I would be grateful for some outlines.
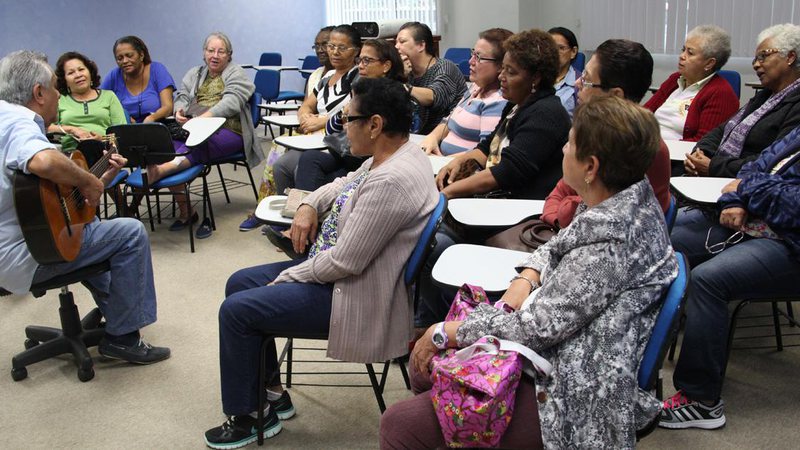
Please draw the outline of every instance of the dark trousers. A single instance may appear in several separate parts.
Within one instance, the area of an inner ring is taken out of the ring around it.
[[[337,178],[346,175],[348,172],[343,162],[338,159],[329,153],[318,151],[305,151],[300,156],[297,167],[295,177],[295,187],[304,190],[313,191],[322,186],[331,182]]]
[[[329,328],[333,285],[289,282],[268,286],[283,270],[306,261],[302,259],[246,268],[236,272],[229,279],[226,286],[226,298],[220,307],[219,318],[221,387],[223,410],[226,415],[239,415],[248,414],[257,410],[258,390],[265,386],[258,386],[259,351],[266,333],[288,331],[327,332]],[[267,370],[267,387],[280,383],[276,347],[273,341],[267,348],[266,362]]]
[[[727,358],[727,337],[729,325],[728,302],[740,299],[787,295],[797,295],[796,285],[800,270],[800,264],[783,241],[763,238],[756,239],[748,238],[737,244],[728,247],[720,253],[712,256],[706,248],[706,241],[711,245],[724,241],[735,232],[721,226],[716,218],[705,215],[699,210],[680,209],[671,237],[674,249],[686,255],[692,269],[686,304],[686,317],[685,330],[679,357],[673,377],[675,387],[684,391],[685,395],[691,399],[712,401],[720,397]]]

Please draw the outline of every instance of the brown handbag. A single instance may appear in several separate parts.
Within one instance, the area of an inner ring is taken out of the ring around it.
[[[523,222],[496,234],[487,239],[483,245],[499,248],[528,252],[535,250],[548,241],[557,234],[558,228],[550,225],[539,219],[530,219]]]

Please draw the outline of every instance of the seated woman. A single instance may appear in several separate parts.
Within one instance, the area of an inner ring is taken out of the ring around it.
[[[320,30],[316,36],[312,47],[320,63],[320,67],[314,70],[309,76],[306,83],[306,92],[310,92],[319,82],[326,73],[333,69],[327,51],[327,47],[331,31],[336,27],[332,26],[327,26],[320,29]]]
[[[401,27],[397,35],[395,45],[404,61],[406,72],[409,82],[406,86],[411,95],[419,105],[415,113],[415,119],[410,132],[427,135],[432,132],[435,127],[439,125],[444,117],[448,116],[467,90],[463,75],[454,63],[445,59],[440,59],[434,55],[433,38],[430,28],[426,25],[419,22],[408,22]]]
[[[735,299],[797,297],[797,280],[800,275],[800,233],[797,228],[800,220],[800,126],[763,151],[757,159],[744,165],[734,180],[725,187],[717,205],[721,211],[718,216],[706,214],[700,209],[680,209],[671,236],[674,248],[686,255],[692,268],[686,306],[684,335],[679,358],[673,374],[673,383],[678,392],[664,402],[659,425],[671,429],[695,428],[712,429],[725,425],[724,406],[721,394],[728,353],[727,331],[729,319],[728,302]]]
[[[647,92],[652,77],[653,61],[651,54],[641,43],[623,39],[608,39],[597,48],[587,63],[583,74],[577,81],[579,102],[585,102],[594,96],[611,95],[619,96],[637,104]],[[555,227],[562,228],[569,225],[578,206],[583,201],[577,192],[561,179],[551,193],[546,197],[541,220]],[[647,169],[647,177],[650,182],[660,206],[665,213],[670,207],[670,163],[669,150],[666,144],[660,139],[660,146],[651,166]]]
[[[420,145],[427,154],[444,155],[452,155],[473,149],[496,128],[503,110],[507,103],[501,94],[499,77],[505,52],[503,44],[513,33],[507,29],[493,28],[480,33],[479,38],[472,50],[472,56],[469,61],[470,67],[470,80],[473,84],[447,118],[429,133]]]
[[[559,52],[559,70],[554,87],[556,90],[556,94],[561,100],[562,104],[569,115],[571,120],[577,101],[577,90],[575,82],[580,76],[572,65],[579,51],[577,38],[571,30],[563,27],[554,27],[548,31],[553,37]]]
[[[691,30],[687,36],[679,58],[678,70],[667,79],[644,106],[654,112],[660,125],[662,139],[673,140],[698,141],[707,133],[728,119],[739,109],[739,100],[730,84],[717,73],[727,62],[731,52],[730,37],[726,31],[716,25],[700,25]]]
[[[339,135],[336,141],[340,144],[338,149],[332,149],[328,152],[316,151],[309,151],[301,152],[294,178],[295,187],[305,190],[312,191],[359,167],[364,161],[364,157],[356,157],[349,154],[343,154],[350,144],[344,135],[340,135],[344,130],[341,120],[343,109],[330,116],[326,126],[326,134],[331,135]],[[399,54],[389,41],[382,39],[370,39],[363,42],[360,55],[356,60],[359,77],[375,78],[384,77],[400,82],[405,81],[402,62]]]
[[[649,111],[621,98],[604,95],[577,107],[574,126],[564,150],[563,168],[565,181],[586,200],[572,224],[521,262],[502,299],[514,312],[481,304],[463,322],[451,321],[432,325],[416,343],[411,356],[412,388],[419,395],[393,405],[381,416],[381,448],[438,448],[445,444],[431,399],[429,369],[432,355],[446,348],[464,348],[487,334],[529,346],[554,366],[550,377],[522,378],[517,389],[515,409],[499,446],[503,448],[634,448],[636,425],[649,423],[658,414],[659,402],[651,393],[637,389],[636,371],[659,310],[659,299],[677,274],[677,262],[669,242],[662,212],[644,175],[659,147],[657,122]]]
[[[176,122],[183,124],[193,117],[222,117],[227,119],[223,126],[201,145],[190,149],[184,142],[174,141],[175,152],[187,155],[176,157],[173,161],[148,167],[149,182],[154,183],[167,175],[243,150],[251,167],[258,165],[263,156],[255,135],[250,108],[248,101],[255,90],[253,82],[239,65],[231,64],[233,50],[229,38],[221,32],[213,32],[204,41],[204,64],[190,69],[184,77],[174,105]],[[190,206],[183,196],[177,195],[181,215],[170,227],[170,231],[183,230],[190,220],[197,221],[197,214],[190,214]],[[209,237],[211,233],[211,226],[200,226],[197,231],[197,238]],[[183,192],[182,185],[169,188],[174,192]]]
[[[343,117],[354,155],[372,156],[357,170],[322,187],[304,199],[293,221],[291,233],[295,250],[301,252],[311,243],[308,259],[282,262],[244,269],[231,276],[226,287],[226,298],[220,308],[220,359],[223,411],[229,418],[223,425],[205,432],[206,444],[212,448],[235,448],[256,440],[255,416],[258,394],[258,364],[264,334],[278,329],[329,333],[328,357],[356,362],[384,361],[407,353],[411,330],[412,305],[403,278],[403,269],[430,214],[439,200],[426,158],[407,138],[412,118],[410,100],[402,84],[385,78],[365,78],[355,83],[348,114]],[[289,395],[281,386],[274,342],[267,349],[267,396],[270,404],[265,416],[265,436],[272,437],[282,429],[279,417],[287,418],[295,414]],[[317,219],[325,212],[329,214],[317,231]]]
[[[781,24],[767,28],[759,34],[755,57],[751,63],[763,87],[758,93],[727,122],[718,126],[703,137],[684,161],[685,174],[696,176],[734,177],[745,163],[757,159],[761,151],[787,134],[800,124],[800,44],[800,26],[792,24]]]
[[[360,54],[361,38],[357,30],[349,25],[341,25],[334,28],[331,32],[328,45],[328,56],[334,69],[326,74],[320,82],[307,95],[297,114],[300,125],[297,129],[302,134],[324,133],[326,124],[330,116],[341,110],[350,99],[351,86],[358,75],[358,70],[354,59]],[[265,167],[264,179],[267,180],[273,176],[276,193],[282,194],[287,188],[294,187],[295,173],[300,156],[304,152],[290,149],[283,151],[281,146],[282,155],[270,166]]]
[[[91,140],[99,140],[104,137],[109,126],[127,123],[124,111],[120,102],[113,92],[99,89],[100,79],[96,63],[78,52],[67,52],[60,56],[56,64],[56,86],[61,95],[58,102],[58,120],[49,126],[47,131],[53,133],[64,133],[61,141],[63,150],[68,151],[76,149],[80,141]],[[90,157],[100,155],[86,155]]]
[[[101,88],[111,90],[115,93],[133,122],[140,123],[152,122],[164,119],[173,113],[173,93],[175,89],[175,83],[172,77],[164,65],[156,61],[152,61],[147,47],[141,39],[135,36],[126,36],[117,40],[114,44],[113,51],[118,67],[110,71],[104,79]]]
[[[543,199],[550,192],[561,177],[561,149],[567,139],[570,124],[570,120],[553,88],[558,68],[558,51],[552,37],[542,30],[529,30],[513,35],[503,44],[506,50],[499,78],[503,96],[509,102],[503,111],[499,124],[492,133],[472,150],[459,154],[438,173],[436,180],[441,191],[449,198],[467,197],[476,194],[482,194],[499,189],[507,192],[510,198]],[[458,178],[468,166],[476,163],[483,169],[463,179]]]

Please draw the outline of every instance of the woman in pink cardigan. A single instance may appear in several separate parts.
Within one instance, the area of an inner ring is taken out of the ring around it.
[[[644,106],[654,112],[659,123],[662,139],[671,140],[699,141],[705,134],[732,116],[739,108],[739,101],[730,84],[717,73],[727,61],[730,55],[730,37],[725,30],[713,25],[699,25],[689,32],[679,58],[678,71],[672,74]]]

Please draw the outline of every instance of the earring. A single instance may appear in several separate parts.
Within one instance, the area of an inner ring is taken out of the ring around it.
[[[531,89],[531,93],[535,93],[536,91],[536,87],[535,83],[533,83]]]
[[[583,179],[588,186],[591,182],[592,181],[588,178]]]

